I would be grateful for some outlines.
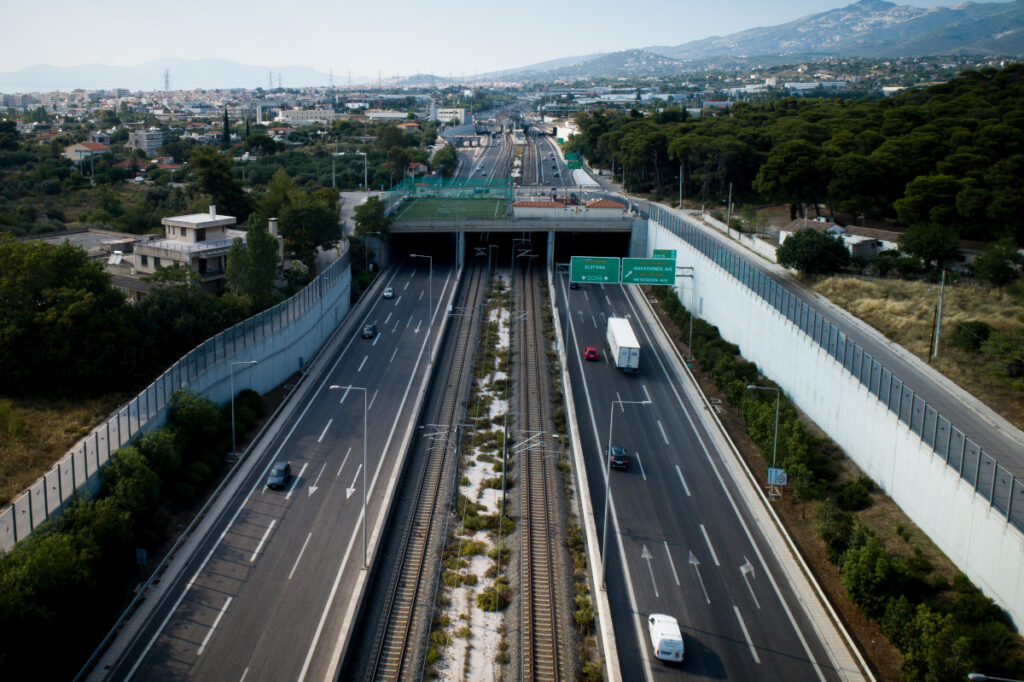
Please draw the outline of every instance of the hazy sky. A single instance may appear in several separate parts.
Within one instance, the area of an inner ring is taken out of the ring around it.
[[[181,0],[154,3],[147,0],[0,0],[4,26],[0,30],[0,71],[12,71],[35,64],[66,66],[86,64],[131,65],[166,57],[230,59],[245,64],[272,67],[298,65],[334,72],[337,85],[351,76],[385,77],[420,72],[459,76],[521,66],[556,58],[657,45],[672,45],[756,27],[784,23],[806,15],[850,4],[850,0],[729,0],[690,2],[679,0],[563,0],[559,2],[528,0],[508,2],[433,0],[302,0],[290,2],[259,0],[240,2]],[[895,3],[922,6],[952,4],[956,1],[910,0]]]

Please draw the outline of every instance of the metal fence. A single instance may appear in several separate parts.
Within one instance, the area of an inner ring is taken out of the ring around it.
[[[175,391],[186,388],[207,397],[223,384],[235,359],[251,360],[255,348],[268,348],[268,341],[280,341],[289,335],[282,334],[302,319],[316,338],[304,337],[305,347],[318,348],[334,326],[314,328],[306,316],[312,312],[322,318],[325,297],[337,298],[336,284],[348,275],[349,255],[347,251],[294,296],[208,339],[176,362],[140,393],[120,408],[79,442],[49,471],[34,483],[8,507],[0,511],[0,550],[7,550],[55,513],[78,491],[93,493],[99,489],[99,478],[95,475],[115,451],[146,430],[160,427],[166,423],[168,403]],[[268,389],[295,371],[295,366],[278,367],[279,378],[267,371]],[[230,390],[216,390],[229,397]]]
[[[837,326],[775,281],[696,226],[655,204],[651,204],[651,219],[691,245],[702,254],[742,283],[803,331],[856,378],[901,421],[966,481],[1018,530],[1024,530],[1024,484],[928,403],[903,383],[901,379],[844,334]]]

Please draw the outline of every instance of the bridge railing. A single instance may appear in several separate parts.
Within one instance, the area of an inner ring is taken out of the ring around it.
[[[944,461],[1000,514],[1019,530],[1024,531],[1024,484],[1011,472],[905,384],[900,378],[848,337],[826,317],[702,230],[680,217],[653,203],[650,207],[650,218],[688,243],[739,281],[797,326],[850,373]]]

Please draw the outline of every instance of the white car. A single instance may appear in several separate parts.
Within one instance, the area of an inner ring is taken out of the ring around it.
[[[394,289],[391,287],[386,287],[383,292],[383,298],[390,299],[394,297]]]
[[[668,615],[655,613],[648,616],[648,624],[649,634],[654,650],[655,657],[661,660],[673,662],[682,662],[684,653],[684,645],[677,619]]]

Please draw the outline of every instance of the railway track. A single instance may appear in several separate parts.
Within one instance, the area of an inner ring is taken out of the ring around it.
[[[565,582],[560,579],[561,554],[551,527],[559,522],[558,493],[560,485],[547,444],[551,442],[551,428],[548,414],[550,377],[547,370],[540,290],[541,270],[527,267],[517,279],[517,297],[524,311],[516,335],[520,351],[518,409],[522,437],[517,449],[520,470],[521,592],[521,680],[551,680],[570,679],[570,647],[566,645],[564,635],[572,629],[564,609],[560,608]]]
[[[387,610],[376,637],[367,680],[418,680],[422,675],[425,645],[431,625],[441,552],[445,541],[447,516],[454,476],[458,463],[458,428],[472,371],[473,344],[478,337],[480,300],[484,291],[484,266],[471,266],[461,304],[468,314],[452,318],[456,321],[437,371],[444,379],[435,383],[438,398],[424,416],[427,425],[423,437],[427,444],[423,472],[407,523],[400,525],[405,531],[400,560],[397,564],[386,603],[375,607]]]

